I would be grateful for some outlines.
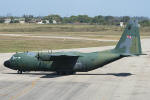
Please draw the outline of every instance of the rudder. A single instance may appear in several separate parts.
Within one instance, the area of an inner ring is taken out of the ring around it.
[[[122,55],[126,56],[135,55],[140,55],[142,54],[141,45],[140,36],[139,29],[139,25],[137,21],[135,20],[130,20],[126,27],[124,32],[121,37],[118,43],[115,48],[115,50],[116,52],[121,54]]]

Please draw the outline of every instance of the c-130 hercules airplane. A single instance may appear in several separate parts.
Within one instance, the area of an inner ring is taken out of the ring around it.
[[[85,72],[93,70],[104,66],[105,65],[122,58],[125,57],[142,55],[141,45],[140,38],[138,23],[136,20],[130,20],[126,27],[124,32],[118,43],[114,49],[104,51],[88,53],[74,52],[57,52],[53,53],[45,52],[33,52],[17,53],[13,55],[10,59],[4,62],[4,66],[14,70],[18,70],[18,74],[22,74],[22,72],[29,71],[53,71],[60,75],[67,74],[73,74],[76,72]]]

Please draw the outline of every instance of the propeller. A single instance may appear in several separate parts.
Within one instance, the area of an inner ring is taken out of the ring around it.
[[[40,57],[39,52],[38,51],[37,58],[39,61]]]

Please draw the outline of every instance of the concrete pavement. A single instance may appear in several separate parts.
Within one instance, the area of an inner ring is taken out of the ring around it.
[[[13,53],[8,53],[0,54],[0,100],[149,100],[150,96],[150,49],[149,42],[150,44],[150,39],[144,39],[143,38],[142,43],[143,52],[149,54],[135,57],[124,58],[109,64],[103,67],[93,71],[88,72],[78,73],[76,75],[60,76],[56,75],[55,73],[49,72],[27,72],[21,75],[16,74],[16,71],[11,70],[3,67],[3,61],[8,59],[12,54]],[[99,49],[97,48],[79,49],[79,51],[87,52],[90,51],[90,52],[100,50],[109,49],[113,47],[99,47]]]

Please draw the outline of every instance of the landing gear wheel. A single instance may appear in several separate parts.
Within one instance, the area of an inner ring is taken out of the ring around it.
[[[75,72],[69,72],[66,74],[71,75],[73,75],[77,73]]]
[[[75,75],[76,73],[77,72],[72,72],[72,75]]]
[[[18,74],[22,74],[22,71],[20,70],[17,71]]]
[[[56,72],[58,76],[59,75],[64,75],[64,73],[62,72]]]

